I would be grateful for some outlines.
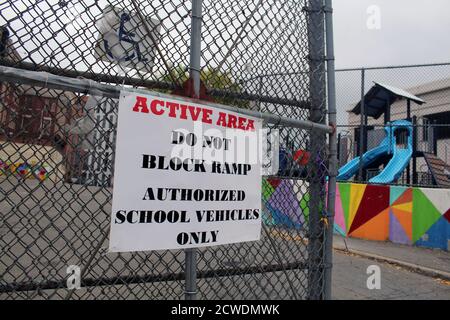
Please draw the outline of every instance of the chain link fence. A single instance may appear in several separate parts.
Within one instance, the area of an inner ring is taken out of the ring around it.
[[[326,120],[324,7],[322,1],[200,1],[201,16],[191,10],[195,1],[95,0],[9,0],[0,4],[0,212],[1,255],[0,260],[0,299],[183,299],[188,290],[186,252],[178,250],[115,254],[107,252],[110,219],[119,90],[149,90],[197,98],[260,113],[270,113],[279,119],[265,124],[269,131],[279,131],[279,172],[271,177],[262,177],[263,224],[261,241],[195,249],[196,296],[201,299],[324,299],[325,275],[332,266],[325,263],[327,222],[325,181],[328,174],[327,130],[288,125],[284,118],[324,125]],[[199,71],[192,62],[194,20],[201,19],[201,38]],[[69,291],[67,278],[74,273],[72,266],[80,266],[81,288]],[[194,81],[193,74],[200,77],[200,83]]]
[[[336,70],[339,144],[339,167],[343,168],[347,163],[365,153],[378,147],[386,136],[386,132],[394,129],[394,125],[386,124],[386,120],[391,123],[398,120],[407,120],[411,123],[412,135],[411,144],[408,143],[408,133],[395,130],[395,145],[402,149],[411,148],[411,160],[401,174],[394,180],[385,182],[406,185],[415,185],[433,187],[450,187],[450,63],[398,66]],[[370,116],[366,119],[359,114],[352,112],[355,107],[362,99],[363,91],[367,104],[372,98],[370,91],[377,83],[401,89],[423,100],[423,104],[411,102],[409,118],[407,99],[403,98],[390,103],[389,120],[383,115],[376,119]],[[361,163],[361,167],[354,176],[352,180],[366,182],[379,175],[386,167],[390,159],[389,155],[367,166]]]

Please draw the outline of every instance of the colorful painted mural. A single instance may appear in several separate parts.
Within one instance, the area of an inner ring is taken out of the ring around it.
[[[301,229],[304,224],[308,222],[309,212],[308,204],[309,202],[309,195],[307,191],[306,185],[300,186],[292,181],[294,180],[271,178],[263,179],[262,186],[262,196],[264,205],[265,213],[263,216],[263,220],[266,225],[273,226],[280,226],[288,228],[292,228]]]
[[[336,198],[335,230],[343,235],[358,238],[381,241],[389,240],[395,243],[423,246],[449,250],[450,236],[450,190],[446,189],[414,188],[395,186],[387,186],[344,183],[338,183]]]
[[[389,186],[347,183],[338,183],[336,190],[336,209],[334,230],[344,236],[380,241],[391,241],[395,243],[428,247],[450,250],[450,189],[413,188],[398,186]],[[308,221],[309,213],[307,188],[298,187],[292,180],[270,178],[263,179],[262,190],[265,213],[263,217],[265,225],[300,229]]]
[[[0,160],[0,175],[8,176],[12,175],[18,178],[29,179],[37,179],[44,182],[48,177],[48,166],[44,165],[39,165],[34,162],[30,164],[26,163],[8,163]]]
[[[1,141],[0,146],[0,179],[4,179],[6,176],[10,178],[14,177],[20,179],[33,179],[43,181],[51,181],[55,183],[63,181],[66,174],[67,157],[58,151],[54,146],[50,146],[34,144],[30,144],[8,141]]]

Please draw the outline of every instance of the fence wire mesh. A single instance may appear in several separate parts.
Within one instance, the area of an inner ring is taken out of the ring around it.
[[[192,97],[190,78],[191,1],[38,0],[8,0],[0,4],[0,67],[12,68],[14,75],[0,72],[0,197],[1,217],[0,299],[183,299],[185,292],[185,252],[178,250],[115,254],[107,252],[111,206],[118,99],[91,88],[63,85],[50,87],[48,81],[18,81],[22,71],[43,71],[56,76],[85,79],[110,88],[141,88]],[[200,99],[277,115],[324,124],[326,115],[325,92],[324,15],[322,1],[203,1]],[[314,299],[323,298],[325,264],[324,247],[326,227],[325,183],[328,170],[326,133],[318,130],[306,130],[291,127],[281,123],[266,126],[280,132],[279,173],[262,179],[263,225],[261,241],[197,249],[197,299]],[[68,268],[71,264],[81,267],[81,289],[67,290]]]
[[[396,179],[385,183],[450,188],[450,62],[440,64],[426,64],[414,66],[397,66],[360,69],[350,69],[336,70],[339,144],[339,168],[343,166],[363,153],[372,150],[381,144],[386,135],[386,128],[394,128],[394,125],[385,124],[386,121],[408,120],[411,124],[412,134],[411,146],[409,146],[407,132],[396,134],[396,145],[404,149],[411,147],[411,161]],[[411,102],[411,110],[409,120],[407,112],[407,100],[403,98],[392,103],[390,107],[390,118],[386,119],[383,115],[376,119],[370,116],[361,125],[361,116],[352,111],[361,99],[363,86],[366,100],[371,100],[369,90],[375,86],[375,82],[401,89],[423,100],[423,104]],[[353,176],[354,181],[367,182],[381,173],[387,165],[389,158],[364,168]],[[360,139],[363,132],[363,140]]]

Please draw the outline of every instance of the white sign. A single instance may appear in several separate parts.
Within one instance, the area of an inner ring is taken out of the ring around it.
[[[155,51],[155,45],[147,32],[143,22],[140,19],[138,14],[129,12],[120,8],[111,6],[107,6],[104,10],[104,14],[97,25],[99,32],[99,36],[95,48],[95,58],[105,61],[119,64],[124,67],[133,68],[151,73],[154,61]],[[152,32],[152,36],[155,41],[159,40],[160,24],[158,20],[150,18],[146,18],[146,24]]]
[[[259,119],[241,115],[206,105],[183,100],[178,97],[168,99],[156,96],[122,92],[119,104],[111,225],[109,251],[118,252],[191,248],[259,240],[261,231],[261,139],[259,139],[262,123]]]

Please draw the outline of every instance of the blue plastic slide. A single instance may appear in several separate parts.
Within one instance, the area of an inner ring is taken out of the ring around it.
[[[391,183],[395,181],[399,178],[409,162],[412,155],[412,126],[411,122],[402,120],[392,122],[390,126],[385,126],[386,136],[379,145],[363,154],[362,159],[362,166],[365,168],[380,157],[388,154],[392,154],[392,158],[381,173],[369,180],[369,182],[376,183]],[[357,173],[358,169],[359,169],[360,157],[356,157],[341,168],[338,173],[337,180],[348,180]],[[406,148],[399,148],[396,144],[395,131],[401,128],[407,128],[409,133]]]
[[[393,145],[392,152],[393,156],[382,172],[376,176],[369,180],[369,182],[376,183],[390,183],[395,181],[399,179],[402,173],[407,166],[412,156],[413,147],[413,137],[412,126],[411,122],[402,120],[392,122],[392,147]],[[399,148],[396,144],[394,133],[398,128],[407,128],[408,132],[408,137],[407,139],[406,148]]]

